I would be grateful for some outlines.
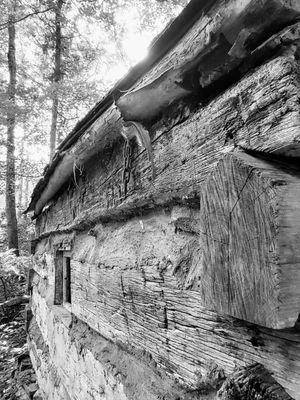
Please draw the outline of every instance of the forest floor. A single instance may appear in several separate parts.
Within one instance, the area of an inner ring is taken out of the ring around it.
[[[23,400],[32,399],[38,388],[36,381],[36,377],[30,360],[26,341],[25,320],[24,316],[25,310],[25,305],[19,305],[9,310],[4,310],[1,306],[0,313],[0,400]],[[20,294],[24,289],[24,283],[20,282],[20,284],[16,291],[9,291],[10,298]],[[0,303],[4,300],[1,298]]]

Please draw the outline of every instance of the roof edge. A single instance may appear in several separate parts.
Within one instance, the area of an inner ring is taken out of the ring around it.
[[[124,92],[129,90],[142,76],[150,70],[152,66],[158,62],[184,35],[193,25],[198,19],[200,14],[208,12],[219,0],[191,0],[178,16],[170,23],[166,27],[153,41],[149,49],[149,53],[146,58],[130,69],[128,73],[116,83],[112,89],[85,115],[85,117],[78,122],[73,129],[60,144],[57,148],[57,151],[64,151],[71,147],[88,128],[94,123],[96,119],[108,109]]]

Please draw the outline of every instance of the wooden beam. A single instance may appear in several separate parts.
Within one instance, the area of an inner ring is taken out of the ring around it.
[[[120,113],[115,109],[111,109],[99,117],[99,118],[86,133],[84,137],[79,139],[71,149],[63,153],[61,159],[43,187],[38,189],[37,194],[33,193],[33,197],[31,203],[28,208],[27,212],[34,211],[34,216],[39,215],[43,208],[47,203],[72,176],[75,176],[77,169],[79,169],[94,155],[117,140],[121,135],[122,124],[120,120]]]
[[[241,153],[235,153],[226,156],[218,163],[211,173],[202,189],[200,200],[200,214],[198,223],[199,245],[199,253],[198,262],[193,265],[186,275],[184,287],[193,290],[199,290],[204,304],[207,308],[264,326],[280,329],[294,326],[300,312],[300,249],[298,244],[300,239],[300,171],[287,164],[282,165],[278,162],[266,161]]]

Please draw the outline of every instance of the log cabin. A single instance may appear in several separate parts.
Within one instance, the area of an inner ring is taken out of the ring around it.
[[[27,320],[28,345],[40,388],[35,398],[58,400],[121,400],[264,399],[300,399],[300,162],[300,78],[299,74],[300,38],[300,0],[192,0],[177,18],[153,41],[147,58],[129,71],[77,125],[63,141],[33,192],[28,210],[36,220],[36,236],[32,244],[34,263],[29,275],[30,307]]]

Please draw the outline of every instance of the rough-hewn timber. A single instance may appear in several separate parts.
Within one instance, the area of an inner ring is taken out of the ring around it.
[[[299,314],[300,306],[300,250],[299,246],[300,234],[300,170],[289,164],[281,163],[277,160],[267,161],[241,153],[235,152],[224,157],[212,171],[201,191],[198,231],[194,220],[192,225],[199,235],[199,247],[197,253],[197,262],[192,265],[190,270],[184,271],[186,275],[184,287],[201,291],[202,302],[210,309],[261,325],[280,329],[294,326]]]
[[[64,192],[50,209],[39,220],[39,233],[55,231],[96,219],[105,220],[123,218],[147,209],[195,199],[198,203],[203,183],[218,161],[227,153],[239,147],[251,150],[294,157],[300,157],[300,125],[298,66],[298,62],[293,55],[276,58],[264,65],[204,107],[192,113],[187,109],[182,110],[186,122],[176,124],[178,113],[169,120],[163,120],[151,129],[152,146],[156,176],[153,181],[151,166],[145,151],[139,152],[137,148],[133,155],[131,177],[125,198],[123,187],[123,139],[92,159],[90,164],[86,164],[83,178],[78,178],[75,185]],[[107,132],[115,126],[107,122]]]

